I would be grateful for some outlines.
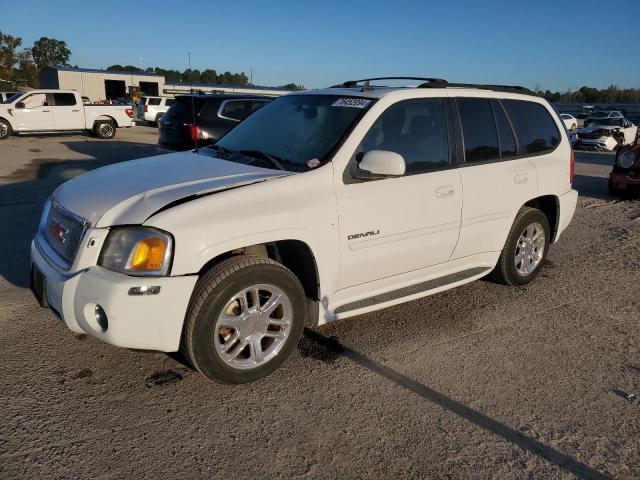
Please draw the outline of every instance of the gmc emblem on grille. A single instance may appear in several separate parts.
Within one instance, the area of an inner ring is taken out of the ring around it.
[[[49,228],[50,232],[54,238],[63,244],[67,241],[68,230],[66,229],[59,223],[54,220],[52,220]]]

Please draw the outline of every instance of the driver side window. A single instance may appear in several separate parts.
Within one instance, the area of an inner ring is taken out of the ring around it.
[[[47,101],[46,94],[32,94],[25,98],[23,101],[26,109],[32,109],[40,107],[47,106]]]
[[[391,151],[402,155],[406,164],[406,174],[408,175],[449,165],[449,150],[447,128],[442,99],[429,98],[403,101],[396,103],[383,112],[366,135],[357,151],[357,160],[360,161],[367,152],[373,150],[380,150]]]

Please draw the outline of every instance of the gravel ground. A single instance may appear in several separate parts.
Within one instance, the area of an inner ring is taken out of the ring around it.
[[[430,297],[307,332],[295,354],[271,378],[248,385],[231,387],[209,383],[174,356],[120,349],[68,331],[36,305],[28,289],[28,247],[45,197],[64,179],[103,164],[153,154],[156,130],[138,126],[107,142],[80,136],[11,138],[0,145],[0,363],[4,369],[0,382],[0,478],[256,478],[572,478],[640,478],[640,400],[631,400],[628,394],[640,394],[640,303],[638,294],[640,259],[640,205],[637,200],[621,201],[608,198],[605,185],[612,159],[610,155],[579,153],[575,186],[582,193],[573,223],[550,253],[548,267],[533,284],[518,289],[481,281]]]

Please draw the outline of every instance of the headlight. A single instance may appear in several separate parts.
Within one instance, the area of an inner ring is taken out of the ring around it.
[[[173,240],[170,234],[152,228],[138,227],[122,227],[114,229],[110,232],[104,245],[98,263],[103,267],[124,274],[136,276],[164,276],[168,274],[172,256]]]
[[[636,161],[636,157],[633,151],[628,151],[621,154],[618,159],[618,164],[621,168],[625,168],[626,169],[630,168],[634,165]]]

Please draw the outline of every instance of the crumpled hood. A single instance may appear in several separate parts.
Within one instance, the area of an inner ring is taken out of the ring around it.
[[[141,224],[154,213],[168,204],[190,196],[210,193],[232,187],[270,179],[292,173],[246,165],[219,159],[212,152],[203,154],[190,151],[173,153],[124,162],[97,169],[70,180],[60,186],[53,194],[53,199],[65,208],[89,221],[93,226],[100,227],[122,224]]]
[[[602,125],[597,123],[593,123],[589,125],[590,126],[580,128],[578,129],[578,133],[588,133],[597,131],[602,130],[604,130],[612,132],[620,129],[621,127],[614,126],[608,125]]]

